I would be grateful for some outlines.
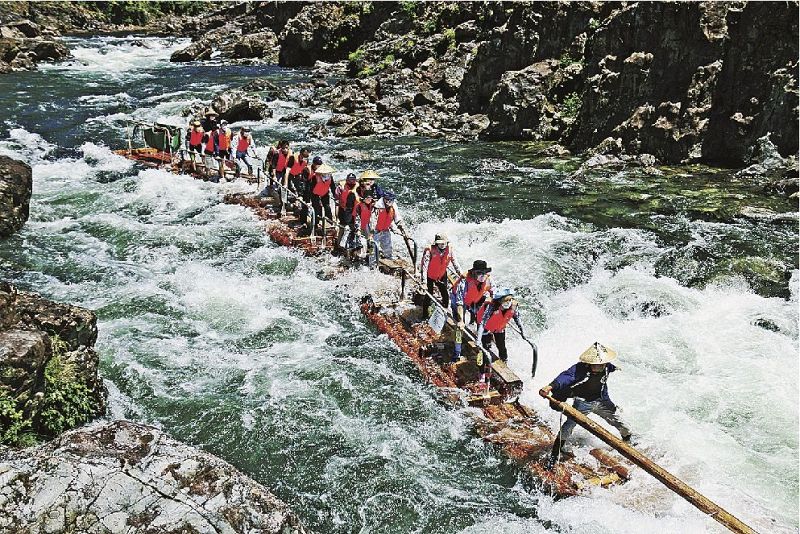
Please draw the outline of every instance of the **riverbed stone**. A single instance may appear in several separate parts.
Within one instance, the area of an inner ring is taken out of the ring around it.
[[[293,512],[265,488],[222,460],[200,450],[176,441],[154,427],[127,421],[118,420],[96,424],[66,433],[48,444],[23,450],[9,450],[0,461],[0,477],[4,481],[0,497],[0,531],[37,533],[69,531],[91,533],[120,532],[159,533],[199,532],[302,534],[307,532]]]
[[[32,171],[30,166],[23,162],[18,161],[6,156],[0,155],[0,237],[8,237],[20,229],[28,219],[30,211],[29,205],[32,192]]]

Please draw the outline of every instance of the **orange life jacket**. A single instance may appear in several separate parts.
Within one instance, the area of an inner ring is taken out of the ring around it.
[[[192,129],[190,136],[190,145],[199,145],[202,143],[202,139],[205,132],[202,128],[200,130]]]
[[[332,183],[332,177],[327,180],[323,180],[321,175],[316,177],[316,183],[313,188],[312,193],[317,196],[321,197],[326,195],[330,190]]]
[[[464,298],[464,305],[468,307],[475,305],[491,287],[489,275],[487,274],[483,284],[471,276],[467,275],[466,280],[466,284]]]
[[[205,147],[207,152],[212,152],[212,154],[215,150],[214,132],[209,132],[208,135],[208,139],[206,143],[206,147]]]
[[[348,188],[346,182],[342,187],[338,198],[339,206],[343,211],[346,207],[347,199],[352,192],[356,197],[355,202],[357,203],[359,199],[355,188]]]
[[[363,201],[359,201],[357,197],[356,205],[354,205],[352,214],[354,218],[356,217],[360,217],[360,226],[361,230],[366,230],[370,222],[374,204],[368,204]]]
[[[246,152],[250,145],[250,139],[249,135],[243,135],[245,136],[240,135],[237,145],[237,152]]]
[[[434,246],[427,248],[430,254],[430,258],[427,271],[427,277],[436,280],[440,280],[445,275],[450,258],[450,247],[448,245],[443,252],[439,250],[439,246]]]
[[[218,142],[219,150],[228,150],[231,145],[231,129],[223,129],[225,130],[220,130],[218,138]]]
[[[503,310],[502,307],[498,307],[487,321],[484,328],[484,332],[489,332],[494,333],[504,331],[506,327],[514,315],[516,308],[516,302],[507,310]],[[478,321],[479,325],[483,321],[483,317],[487,309],[491,302],[485,302],[478,311]]]
[[[287,165],[288,155],[288,150],[285,154],[282,150],[278,150],[277,157],[277,161],[275,166],[275,170],[281,173],[285,171]]]
[[[379,232],[383,231],[388,230],[394,220],[395,211],[393,206],[392,206],[387,209],[387,208],[380,209],[379,212],[375,229]]]
[[[300,161],[300,157],[296,155],[295,160],[289,172],[293,176],[297,176],[301,174],[303,170],[307,167],[308,163],[307,160]]]

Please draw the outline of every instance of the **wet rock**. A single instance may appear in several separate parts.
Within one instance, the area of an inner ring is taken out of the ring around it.
[[[32,174],[30,166],[22,162],[14,160],[6,156],[0,155],[0,237],[8,237],[20,229],[29,218],[29,205],[32,192]]]
[[[558,144],[553,144],[543,149],[536,153],[537,156],[550,157],[567,157],[571,156],[571,152],[567,148],[562,145]]]
[[[334,152],[331,157],[338,161],[343,161],[366,160],[372,157],[368,153],[361,151],[353,149],[345,149],[345,150]]]
[[[201,41],[195,42],[185,48],[175,51],[170,57],[170,62],[188,62],[192,61],[205,60],[210,58],[213,51],[213,47],[211,43],[205,40]]]
[[[349,115],[345,114],[333,114],[328,120],[326,124],[330,126],[339,126],[353,122],[353,117]]]
[[[365,136],[375,134],[375,128],[371,119],[367,118],[361,118],[345,126],[338,131],[339,135],[343,137],[360,136]]]
[[[213,108],[219,113],[220,120],[224,119],[230,122],[245,121],[253,121],[262,120],[273,116],[273,110],[257,95],[249,94],[241,90],[229,90],[216,95],[211,104]]]
[[[234,44],[231,58],[259,58],[273,63],[277,63],[278,59],[279,48],[276,35],[270,30],[244,35]]]
[[[312,137],[319,139],[329,137],[331,132],[326,128],[324,124],[319,123],[314,125],[306,131],[306,135]]]
[[[21,323],[27,326],[44,332],[51,336],[57,336],[65,343],[70,351],[85,347],[93,346],[97,338],[97,319],[95,313],[83,308],[46,299],[35,293],[19,291],[16,298],[15,307]]]
[[[309,115],[305,113],[301,112],[294,112],[283,116],[278,119],[279,122],[295,122],[308,119]]]
[[[286,92],[282,89],[267,79],[263,78],[257,78],[249,82],[240,88],[241,90],[247,92],[260,92],[272,99],[283,98],[286,96]]]
[[[264,487],[242,474],[229,464],[205,452],[175,441],[155,428],[126,421],[112,421],[69,432],[53,442],[34,448],[8,452],[0,463],[4,482],[3,505],[0,509],[0,529],[11,532],[38,531],[45,525],[52,532],[120,532],[132,529],[153,532],[209,532],[302,534],[306,531],[295,514]]]
[[[18,405],[24,409],[27,402],[44,392],[44,369],[49,358],[51,349],[49,337],[44,332],[33,330],[12,329],[0,332],[0,368],[3,372],[0,376],[0,388],[5,388],[11,398],[17,401]]]

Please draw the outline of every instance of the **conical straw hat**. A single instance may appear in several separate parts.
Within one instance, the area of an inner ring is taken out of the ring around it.
[[[617,353],[613,350],[604,346],[598,342],[596,342],[580,355],[579,360],[582,362],[590,364],[604,364],[613,360],[617,357]]]
[[[359,180],[364,180],[369,179],[374,180],[380,178],[380,176],[373,170],[372,171],[371,169],[363,171],[359,177]]]
[[[314,170],[315,173],[320,174],[331,174],[335,172],[335,169],[330,166],[326,164],[322,164]]]

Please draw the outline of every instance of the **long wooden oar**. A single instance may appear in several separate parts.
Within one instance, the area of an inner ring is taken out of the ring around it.
[[[591,433],[615,449],[628,459],[646,471],[672,490],[703,512],[707,514],[733,532],[744,534],[756,534],[756,531],[664,469],[636,449],[615,436],[600,425],[565,402],[558,401],[551,395],[540,390],[540,395],[550,401],[551,405],[573,419]]]

